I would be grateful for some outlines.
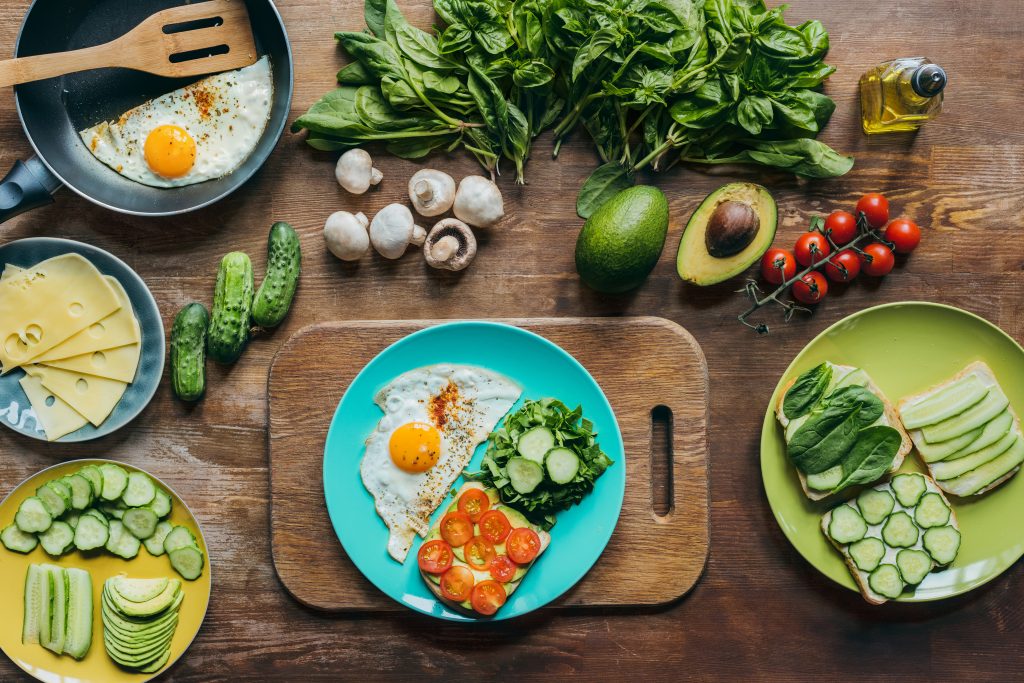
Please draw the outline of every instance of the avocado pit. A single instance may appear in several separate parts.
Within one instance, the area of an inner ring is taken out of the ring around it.
[[[738,253],[751,244],[760,227],[760,221],[757,214],[749,204],[735,200],[729,200],[718,204],[709,219],[705,235],[705,244],[709,255],[718,258],[725,258]]]

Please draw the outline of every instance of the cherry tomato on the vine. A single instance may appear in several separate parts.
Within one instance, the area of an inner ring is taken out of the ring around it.
[[[770,284],[779,285],[794,276],[796,271],[796,262],[793,253],[785,249],[773,248],[765,252],[761,260],[761,275]]]
[[[863,272],[869,276],[880,277],[887,275],[893,268],[895,260],[892,250],[884,244],[879,242],[874,242],[867,245],[863,250],[865,255],[861,257]]]
[[[860,257],[854,252],[850,250],[844,250],[829,258],[825,270],[826,274],[831,281],[836,282],[849,282],[856,278],[861,269]]]
[[[798,263],[805,267],[812,265],[812,263],[821,263],[829,255],[831,248],[825,236],[819,232],[815,231],[810,231],[803,234],[797,239],[794,250],[795,257]]]
[[[819,302],[827,295],[828,289],[828,283],[824,276],[819,272],[815,271],[810,271],[792,285],[792,293],[795,299],[800,302],[806,304],[815,304]]]
[[[865,194],[857,203],[856,208],[857,213],[864,213],[870,226],[876,229],[882,228],[888,222],[889,216],[889,207],[888,200],[883,195],[876,193]]]
[[[884,236],[886,240],[893,243],[896,253],[905,254],[911,253],[919,244],[921,237],[920,229],[914,222],[907,219],[902,218],[893,221],[885,228]]]
[[[856,217],[848,211],[833,211],[825,220],[824,225],[824,230],[838,246],[845,245],[854,239],[857,234]]]

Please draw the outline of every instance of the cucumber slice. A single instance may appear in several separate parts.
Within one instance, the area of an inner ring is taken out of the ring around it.
[[[874,569],[869,576],[868,583],[871,590],[878,594],[890,599],[898,598],[903,591],[904,585],[902,578],[897,567],[891,564],[883,564]]]
[[[48,569],[49,565],[38,565],[40,571],[39,596],[37,605],[38,609],[36,619],[38,626],[37,643],[50,642],[52,621],[51,612],[53,608],[53,597],[55,589],[53,577]]]
[[[109,535],[105,547],[108,552],[126,559],[132,559],[137,555],[139,547],[139,541],[128,531],[120,520],[110,520]]]
[[[98,512],[105,516],[108,519],[122,519],[126,509],[119,500],[116,504],[109,502],[101,503],[98,507]]]
[[[923,547],[938,565],[948,565],[956,558],[961,542],[961,536],[958,530],[951,526],[931,528],[925,531],[923,538]]]
[[[908,513],[900,511],[889,516],[882,529],[882,537],[886,544],[895,548],[912,546],[916,544],[920,535],[920,531]]]
[[[76,528],[81,515],[78,511],[73,510],[66,513],[62,518],[72,529]]]
[[[194,580],[201,576],[204,565],[204,557],[201,551],[197,547],[191,546],[187,546],[176,550],[168,554],[172,566],[181,576],[187,580]]]
[[[164,554],[164,543],[167,536],[174,527],[168,521],[160,521],[157,525],[154,534],[145,540],[144,544],[148,552],[154,556],[159,556]]]
[[[931,492],[924,495],[916,507],[914,513],[914,518],[917,525],[924,529],[942,526],[948,524],[951,514],[951,510],[946,504],[941,495],[937,493]]]
[[[923,551],[914,549],[903,549],[898,552],[896,559],[896,564],[903,581],[909,585],[918,585],[930,572],[933,566],[932,558],[928,554]]]
[[[521,434],[516,444],[516,449],[521,456],[543,465],[546,453],[555,447],[556,441],[553,432],[544,427],[534,427]]]
[[[580,460],[576,453],[570,449],[561,447],[550,450],[545,456],[544,463],[549,477],[554,483],[562,485],[572,482],[578,473],[580,465]]]
[[[141,540],[147,539],[154,535],[158,521],[158,517],[155,512],[148,508],[133,508],[126,511],[122,519],[124,527],[136,537]]]
[[[61,516],[69,507],[70,503],[70,489],[60,482],[52,481],[44,484],[36,489],[36,497],[40,499],[51,517],[54,518]],[[66,489],[69,495],[66,498],[63,494]]]
[[[64,652],[79,660],[85,657],[91,647],[93,626],[93,590],[91,576],[86,570],[75,568],[65,569],[69,591],[67,607],[67,625],[64,646]]]
[[[938,423],[924,427],[920,430],[926,441],[933,443],[949,440],[985,425],[1005,410],[1009,404],[1009,400],[998,387],[992,387],[985,398],[970,408],[960,414]]]
[[[868,537],[860,540],[849,546],[848,551],[858,569],[867,572],[871,572],[879,565],[885,554],[885,547],[880,539],[872,537]]]
[[[809,489],[816,491],[831,491],[841,483],[843,475],[842,465],[836,465],[820,473],[806,475],[806,482]]]
[[[908,508],[914,507],[924,493],[927,487],[924,477],[917,473],[906,473],[897,475],[893,477],[890,483],[892,489],[901,505]]]
[[[105,526],[109,526],[109,521],[107,517],[101,512],[96,509],[92,508],[85,511],[82,515],[82,517],[86,516],[90,516],[97,520]]]
[[[15,552],[24,553],[28,553],[35,549],[38,543],[36,535],[24,532],[18,528],[16,524],[11,524],[0,532],[0,540],[7,549]]]
[[[21,503],[15,517],[15,523],[22,532],[29,533],[40,533],[46,531],[52,523],[52,516],[40,498],[34,496],[26,499]]]
[[[1024,439],[1018,439],[1013,446],[1001,455],[985,464],[959,477],[941,482],[944,490],[958,496],[966,496],[978,493],[1017,468],[1024,462]]]
[[[68,478],[68,484],[71,490],[71,508],[80,511],[86,509],[92,504],[94,496],[92,485],[89,480],[79,474],[75,474]]]
[[[916,429],[937,423],[962,413],[981,401],[988,395],[990,388],[975,374],[971,374],[947,386],[916,404],[907,407],[900,412],[900,418],[906,429]]]
[[[147,475],[141,472],[132,472],[128,477],[128,482],[122,497],[123,502],[129,507],[137,507],[150,504],[154,499],[156,492],[156,488],[151,478]]]
[[[986,448],[1000,441],[1009,433],[1017,433],[1012,429],[1014,418],[1010,411],[1005,411],[984,426],[976,439],[948,457],[947,460],[960,459]]]
[[[63,653],[66,635],[68,592],[68,584],[66,572],[60,567],[52,565],[43,565],[50,575],[52,590],[51,606],[49,611],[50,621],[49,633],[47,638],[40,638],[41,645],[59,655]]]
[[[103,485],[103,480],[101,470],[96,465],[87,465],[79,469],[77,473],[87,479],[90,483],[93,489],[93,495],[94,499],[100,497]]]
[[[968,455],[932,464],[932,474],[936,480],[944,480],[953,479],[969,472],[997,458],[1015,445],[1021,437],[1014,431],[1009,431],[997,442]]]
[[[108,501],[116,501],[122,496],[128,484],[128,474],[124,469],[117,465],[110,463],[105,463],[99,467],[102,474],[103,486],[101,493],[101,498]]]
[[[985,428],[979,427],[956,438],[931,445],[922,439],[918,439],[915,446],[925,463],[931,463],[944,460],[957,454],[963,449],[972,445],[982,434]]]
[[[543,480],[544,474],[541,465],[524,457],[513,457],[506,462],[506,470],[511,484],[515,491],[521,494],[531,493]]]
[[[190,546],[197,546],[197,542],[193,534],[188,528],[181,526],[175,526],[167,535],[164,541],[164,551],[170,553],[179,548]]]
[[[25,584],[22,644],[39,644],[39,619],[43,609],[42,600],[42,584],[48,581],[48,573],[39,565],[33,564],[27,569]]]
[[[864,538],[867,532],[867,525],[864,519],[856,509],[849,505],[843,504],[833,510],[828,527],[828,535],[839,544],[849,544]]]
[[[889,491],[882,489],[866,489],[857,498],[857,505],[865,521],[872,525],[882,523],[894,509],[895,503],[893,496]]]
[[[857,368],[845,374],[841,378],[836,384],[835,389],[842,388],[848,386],[856,386],[865,387],[869,384],[870,378],[863,369]]]
[[[59,520],[55,520],[47,531],[39,535],[38,540],[45,552],[52,556],[57,557],[61,556],[73,547],[74,535],[74,531],[68,523]]]
[[[74,544],[77,549],[85,551],[102,547],[107,543],[109,536],[108,524],[99,520],[94,515],[87,513],[80,518],[78,525],[75,529],[74,538]]]
[[[155,495],[153,500],[149,506],[159,518],[163,519],[169,515],[172,509],[172,498],[164,491],[158,487],[155,490]]]

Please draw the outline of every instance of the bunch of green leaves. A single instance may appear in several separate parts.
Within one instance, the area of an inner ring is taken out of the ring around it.
[[[537,401],[526,401],[522,407],[506,419],[504,426],[490,435],[480,472],[465,474],[468,480],[479,481],[498,490],[504,502],[520,510],[532,521],[545,529],[550,529],[555,523],[555,513],[577,504],[593,489],[595,481],[613,462],[601,449],[597,442],[592,422],[584,418],[581,406],[571,411],[563,402],[548,398]],[[565,484],[558,484],[546,478],[529,494],[520,494],[512,486],[505,467],[509,459],[519,455],[516,445],[521,434],[539,426],[549,429],[555,436],[556,446],[571,449],[580,458],[580,467],[573,480]]]

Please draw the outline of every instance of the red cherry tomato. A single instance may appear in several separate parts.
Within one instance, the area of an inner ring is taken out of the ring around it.
[[[793,253],[785,249],[773,248],[766,251],[761,260],[761,275],[770,284],[778,285],[794,276],[796,271],[796,262]]]
[[[531,529],[522,527],[513,530],[506,541],[506,552],[511,559],[518,564],[526,564],[532,561],[539,554],[541,547],[541,543],[539,535]]]
[[[876,193],[865,194],[857,203],[856,208],[857,213],[864,213],[870,226],[876,229],[883,227],[888,222],[889,216],[889,205],[887,200],[883,195]]]
[[[465,561],[472,569],[480,571],[487,571],[496,554],[494,547],[489,541],[481,536],[475,536],[463,546]]]
[[[471,488],[461,495],[458,504],[458,509],[468,515],[473,523],[478,522],[481,516],[490,506],[490,500],[485,492],[481,489]]]
[[[857,235],[856,217],[852,214],[846,211],[834,211],[825,219],[824,226],[825,231],[837,245],[843,245],[848,243],[854,239]]]
[[[477,584],[473,589],[471,595],[471,603],[474,610],[481,614],[489,616],[494,614],[507,600],[507,594],[503,586],[496,581],[490,580],[486,580]]]
[[[499,544],[504,542],[512,529],[511,525],[504,513],[498,510],[489,510],[480,517],[479,523],[481,535],[490,542],[494,544]]]
[[[441,574],[448,570],[451,566],[453,561],[453,554],[451,546],[445,541],[440,539],[436,539],[423,544],[418,553],[418,564],[420,569],[426,573],[435,574]]]
[[[831,248],[825,236],[819,232],[815,231],[810,231],[803,234],[797,239],[794,250],[795,257],[798,263],[805,267],[824,261],[830,252]]]
[[[794,298],[798,301],[805,304],[815,304],[819,302],[827,295],[828,289],[827,281],[821,272],[813,271],[806,274],[799,280],[793,284],[792,291]]]
[[[878,242],[874,242],[863,248],[865,255],[861,257],[862,265],[862,269],[865,274],[875,277],[881,277],[887,275],[893,268],[895,260],[893,253],[886,245]]]
[[[921,237],[920,228],[912,221],[902,218],[893,221],[888,225],[884,233],[885,240],[893,243],[896,253],[905,254],[911,253],[919,244]]]
[[[440,587],[443,596],[449,600],[456,602],[463,602],[470,598],[474,586],[475,580],[472,571],[462,565],[450,567],[440,578]]]
[[[518,566],[506,555],[498,555],[491,563],[489,571],[493,579],[505,584],[513,579]]]
[[[826,274],[831,281],[836,282],[849,282],[856,278],[860,271],[861,267],[860,258],[855,252],[848,250],[844,250],[830,257],[825,269]]]
[[[461,547],[474,536],[474,528],[469,516],[465,513],[459,510],[455,510],[444,515],[440,524],[440,529],[441,537],[453,547]]]

